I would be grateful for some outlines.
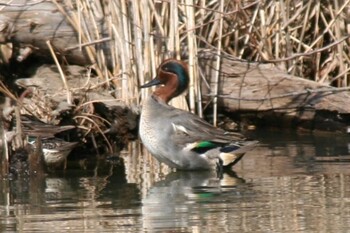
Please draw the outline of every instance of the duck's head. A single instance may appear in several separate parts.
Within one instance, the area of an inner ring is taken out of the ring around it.
[[[179,60],[173,59],[167,59],[161,63],[157,70],[157,75],[154,79],[147,83],[141,86],[141,88],[145,88],[157,85],[161,85],[154,91],[153,96],[167,103],[173,98],[179,95],[187,89],[189,82],[188,67],[186,63]]]

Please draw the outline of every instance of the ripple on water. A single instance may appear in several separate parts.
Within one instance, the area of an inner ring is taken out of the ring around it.
[[[246,155],[235,167],[235,173],[226,174],[219,180],[214,172],[174,172],[158,163],[136,143],[130,144],[128,152],[123,153],[124,163],[122,168],[110,164],[98,165],[92,170],[67,171],[63,173],[40,177],[20,178],[9,180],[4,179],[0,181],[0,232],[60,232],[64,231],[75,232],[273,232],[322,232],[329,233],[348,232],[350,228],[350,163],[346,160],[339,160],[339,155],[346,159],[349,154],[346,140],[335,137],[322,138],[313,136],[283,135],[269,135],[265,133],[260,146]]]

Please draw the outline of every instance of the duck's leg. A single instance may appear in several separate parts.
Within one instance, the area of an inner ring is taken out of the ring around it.
[[[224,170],[223,163],[222,159],[220,158],[218,158],[217,167],[216,165],[217,177],[220,179],[222,179]]]

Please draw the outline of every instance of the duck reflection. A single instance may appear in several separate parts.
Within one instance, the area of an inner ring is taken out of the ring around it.
[[[225,173],[219,178],[215,172],[211,171],[185,172],[177,171],[169,174],[162,180],[155,183],[149,190],[146,196],[142,201],[143,228],[147,230],[172,230],[186,228],[194,225],[190,223],[195,219],[200,219],[200,212],[197,216],[193,215],[196,208],[201,208],[200,203],[214,203],[222,195],[226,193],[235,194],[236,187],[245,183],[245,180],[237,176],[236,172]]]

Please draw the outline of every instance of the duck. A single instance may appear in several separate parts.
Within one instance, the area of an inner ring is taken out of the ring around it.
[[[22,126],[22,130],[25,136],[31,151],[34,151],[40,148],[40,152],[47,167],[54,168],[58,167],[64,163],[64,167],[66,167],[66,160],[71,151],[78,145],[78,142],[69,142],[62,139],[56,136],[57,134],[62,133],[68,133],[69,130],[76,128],[74,125],[68,125],[62,126],[50,124],[46,123],[31,115],[26,114],[22,114],[20,117],[20,121]]]
[[[185,92],[189,84],[189,79],[188,64],[181,60],[171,59],[166,59],[157,67],[156,77],[147,83],[141,86],[141,88],[148,88],[153,86],[157,86],[153,93],[144,100],[140,116],[139,133],[142,142],[145,147],[158,161],[178,170],[211,170],[216,169],[220,170],[230,168],[242,159],[243,155],[248,151],[252,150],[259,142],[255,140],[247,140],[241,133],[233,132],[226,132],[222,129],[215,127],[198,116],[185,110],[179,109],[169,105],[169,101]]]
[[[44,161],[47,167],[56,168],[63,164],[64,164],[64,169],[66,166],[66,161],[67,157],[73,149],[77,146],[78,142],[68,142],[62,139],[55,137],[44,138],[36,137],[28,137],[28,143],[32,148],[34,150],[40,148],[44,159]]]

